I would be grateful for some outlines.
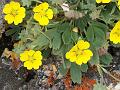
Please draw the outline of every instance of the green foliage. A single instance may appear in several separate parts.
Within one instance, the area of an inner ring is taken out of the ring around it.
[[[97,49],[93,48],[92,49],[93,53],[93,57],[91,58],[90,63],[92,65],[96,65],[100,63],[99,59],[99,55]]]
[[[80,66],[75,64],[76,63],[72,63],[70,69],[71,78],[74,83],[81,83],[81,79],[82,75],[80,68]]]
[[[83,72],[87,72],[88,68],[88,65],[87,64],[83,64],[80,66],[80,70]]]
[[[38,0],[21,0],[23,6],[25,6],[29,7],[32,3],[32,1],[41,2]]]
[[[26,13],[26,17],[23,23],[22,23],[17,26],[10,25],[12,26],[8,28],[6,28],[6,35],[8,36],[12,36],[13,40],[19,40],[19,43],[14,43],[16,44],[14,47],[13,51],[17,53],[19,57],[21,52],[28,49],[39,50],[43,51],[44,56],[43,58],[48,56],[52,54],[52,55],[56,55],[62,58],[63,62],[59,68],[59,72],[63,75],[67,75],[66,74],[70,69],[71,79],[72,79],[74,83],[81,83],[82,72],[87,72],[87,71],[89,67],[88,64],[89,62],[89,65],[100,65],[98,64],[108,65],[110,64],[112,60],[112,56],[107,52],[101,56],[100,57],[99,50],[100,48],[105,47],[105,49],[107,49],[109,45],[105,44],[109,42],[109,38],[108,34],[113,27],[116,21],[120,20],[120,11],[117,6],[115,2],[115,1],[108,4],[96,4],[96,0],[44,0],[50,4],[50,8],[52,8],[54,12],[54,16],[47,26],[41,26],[34,20],[32,11],[35,5],[37,5],[41,3],[41,1],[39,0],[21,0],[22,6],[26,6],[24,7],[27,8]],[[87,64],[77,65],[74,63],[70,63],[65,57],[66,52],[67,52],[81,39],[85,40],[89,42],[90,42],[90,49],[93,53],[93,56]],[[66,13],[61,6],[63,2],[69,5],[65,7],[63,7],[83,14],[78,19],[76,15],[69,15],[72,17],[70,18],[63,14],[65,14]],[[99,90],[99,89],[96,88],[99,88],[102,90],[102,88],[101,84],[97,84],[94,88],[94,90]],[[99,67],[97,72],[101,73],[101,69]],[[76,32],[72,29],[77,28]]]
[[[98,48],[103,46],[106,41],[106,33],[105,32],[107,31],[107,27],[103,24],[98,22],[92,22],[88,28],[86,34],[86,36],[89,42],[90,40],[91,44],[93,44],[94,47]]]
[[[71,63],[70,62],[66,60],[67,61],[63,61],[65,62],[60,66],[59,71],[64,77],[68,72],[71,65]]]
[[[107,54],[100,56],[100,59],[103,64],[109,65],[112,61],[113,58],[112,57],[108,52]]]
[[[107,90],[106,86],[100,83],[98,83],[94,86],[93,90]]]

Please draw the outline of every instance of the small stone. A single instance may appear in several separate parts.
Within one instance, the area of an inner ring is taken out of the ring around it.
[[[44,72],[44,75],[49,76],[50,76],[50,72],[52,71],[48,70]]]

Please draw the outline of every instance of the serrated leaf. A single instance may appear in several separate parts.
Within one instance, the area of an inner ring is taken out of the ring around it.
[[[62,41],[61,37],[61,33],[58,32],[58,30],[54,28],[55,29],[48,29],[50,30],[45,32],[45,33],[51,40],[51,45],[48,47],[52,48],[56,50],[60,48]]]
[[[12,29],[8,30],[5,32],[6,36],[9,36],[15,33],[17,31],[15,30]]]
[[[88,27],[86,34],[87,40],[91,42],[93,42],[94,38],[94,32],[92,27]]]
[[[66,75],[68,70],[66,66],[65,68],[63,64],[62,64],[59,69],[60,75],[61,73],[64,77]]]
[[[100,56],[100,60],[103,61],[101,62],[107,65],[109,65],[112,61],[113,58],[112,58],[111,54],[107,53],[107,54]]]
[[[68,44],[72,42],[71,35],[71,33],[70,28],[66,28],[66,29],[63,34],[62,37],[62,41],[63,39],[64,44]]]
[[[100,63],[99,59],[99,55],[97,50],[94,48],[92,48],[93,55],[90,61],[89,61],[91,65],[96,65]]]
[[[105,33],[102,29],[102,28],[97,27],[96,25],[92,24],[93,25],[89,26],[86,34],[88,41],[90,41],[93,46],[97,48],[101,47],[105,42],[106,41],[106,37]]]
[[[81,71],[83,72],[87,72],[88,68],[88,65],[86,64],[82,64],[80,67]]]
[[[53,49],[57,49],[56,50],[60,48],[62,42],[61,39],[61,35],[58,33],[57,32],[54,36],[52,43]]]
[[[45,35],[41,34],[40,33],[39,37],[30,44],[29,47],[30,48],[32,49],[37,48],[41,49],[42,47],[42,49],[47,46],[49,45],[50,41],[49,40]]]
[[[71,63],[70,72],[71,78],[74,83],[81,83],[81,79],[82,75],[80,68],[80,66],[74,63]]]
[[[80,31],[83,31],[84,29],[87,25],[88,17],[85,17],[84,15],[84,17],[77,19],[75,22],[76,27],[79,27]]]
[[[29,7],[31,5],[31,1],[33,0],[21,0],[23,4],[23,6],[25,6]]]
[[[109,30],[108,26],[106,24],[99,22],[96,21],[92,22],[92,25],[97,27],[104,31],[105,32]]]
[[[78,37],[79,37],[77,32],[71,32],[71,37],[74,42],[77,42],[78,41]]]

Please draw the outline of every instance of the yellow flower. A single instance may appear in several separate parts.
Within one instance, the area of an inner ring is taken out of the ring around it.
[[[33,10],[35,14],[34,15],[34,19],[39,22],[39,24],[43,26],[48,25],[49,21],[49,19],[52,19],[53,17],[53,13],[52,9],[49,8],[49,4],[45,2],[35,7],[34,8]]]
[[[66,59],[69,59],[71,61],[69,62],[74,62],[79,65],[83,64],[84,62],[84,64],[88,62],[91,58],[93,55],[92,51],[90,50],[89,49],[90,45],[89,42],[83,40],[79,40],[81,41],[77,41],[79,42],[74,46],[72,48],[69,52],[66,53]]]
[[[117,4],[120,11],[120,0],[118,0]]]
[[[120,43],[120,21],[118,21],[115,26],[110,33],[110,41],[111,41],[115,44],[116,44]]]
[[[20,4],[17,2],[11,1],[10,3],[5,5],[3,9],[3,13],[6,14],[4,18],[8,23],[8,24],[12,24],[14,22],[15,25],[17,25],[22,22],[24,17],[25,17],[25,8],[24,7],[20,7]]]
[[[42,56],[40,51],[28,50],[30,51],[24,51],[24,52],[20,54],[20,59],[23,63],[24,61],[24,67],[27,67],[28,70],[31,70],[33,68],[34,69],[38,69],[40,65],[41,66],[42,65],[42,61],[40,60],[42,60]]]
[[[110,3],[112,1],[110,0],[96,0],[97,3]]]

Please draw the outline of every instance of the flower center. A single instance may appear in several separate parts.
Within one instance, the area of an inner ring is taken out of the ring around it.
[[[33,63],[35,59],[31,56],[30,55],[29,60]]]
[[[82,50],[77,50],[76,53],[77,57],[79,55],[83,55],[84,53],[84,51]]]
[[[14,17],[17,15],[18,15],[18,10],[12,10],[11,13]]]

